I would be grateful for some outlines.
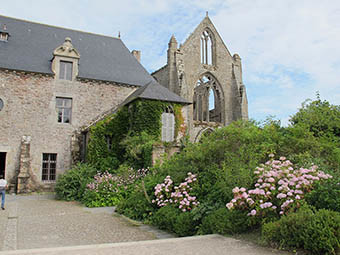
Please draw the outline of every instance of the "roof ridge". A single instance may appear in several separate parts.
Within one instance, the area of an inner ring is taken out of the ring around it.
[[[105,37],[113,39],[121,40],[121,38],[119,37],[111,36],[89,32],[84,31],[70,28],[66,28],[64,27],[47,24],[39,22],[31,21],[23,19],[11,17],[3,15],[0,15],[0,17],[2,17],[15,20],[29,23],[46,26],[49,27],[72,31],[77,32],[93,35],[98,36]]]
[[[150,74],[152,75],[161,70],[167,67],[168,65],[169,64],[165,64],[165,65],[157,69]]]

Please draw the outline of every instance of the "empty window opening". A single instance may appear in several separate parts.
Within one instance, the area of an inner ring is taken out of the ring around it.
[[[113,140],[112,136],[106,135],[105,137],[108,151],[111,152],[113,148]]]
[[[62,61],[60,61],[60,62],[59,79],[70,80],[70,81],[72,80],[72,76],[73,64],[72,62]]]
[[[58,123],[71,123],[72,105],[72,100],[71,98],[67,98],[57,97],[56,100],[56,108],[58,115]]]
[[[194,108],[194,114],[193,119],[198,121],[215,122],[222,122],[222,118],[223,100],[221,88],[215,78],[209,74],[206,74],[199,79],[194,90],[193,104]]]
[[[6,152],[0,152],[0,175],[2,175],[5,179],[5,174],[6,170],[5,172],[6,164]]]
[[[4,105],[4,103],[2,99],[0,97],[0,111],[3,109]]]
[[[55,181],[56,179],[56,170],[57,154],[53,153],[43,153],[42,168],[42,181]]]
[[[86,158],[88,142],[88,138],[89,136],[87,131],[85,131],[81,133],[82,137],[80,145],[80,156],[81,162],[86,162]]]
[[[214,110],[215,108],[215,97],[214,92],[210,87],[209,92],[209,111]]]

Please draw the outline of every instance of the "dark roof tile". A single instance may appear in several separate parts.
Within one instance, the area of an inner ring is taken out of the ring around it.
[[[189,104],[192,103],[174,93],[162,86],[154,80],[133,92],[121,105],[125,105],[139,98],[146,99],[156,100],[170,102],[185,104]]]
[[[74,46],[80,54],[78,77],[82,78],[109,81],[140,86],[154,80],[151,76],[129,51],[120,39],[62,28],[36,23],[11,18],[0,15],[0,26],[6,23],[7,29],[11,36],[7,42],[0,41],[0,68],[42,73],[52,74],[51,65],[51,61],[53,57],[53,52],[55,48],[63,44],[66,37],[70,37]]]

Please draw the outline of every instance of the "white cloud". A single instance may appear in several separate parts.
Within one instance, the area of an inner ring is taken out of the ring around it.
[[[306,98],[315,98],[316,91],[320,92],[321,98],[340,105],[339,81],[340,65],[340,53],[338,46],[340,39],[340,2],[332,0],[275,0],[189,0],[185,1],[161,0],[135,0],[117,1],[99,0],[95,1],[85,0],[80,1],[70,0],[65,1],[39,0],[30,1],[20,0],[3,0],[0,9],[1,14],[54,25],[114,36],[120,31],[124,42],[130,49],[138,49],[142,51],[142,63],[150,71],[156,70],[166,63],[167,42],[174,33],[179,42],[183,42],[205,16],[205,11],[209,11],[209,15],[232,54],[238,52],[242,59],[244,80],[248,94],[250,118],[263,119],[268,115],[275,115],[285,123]]]

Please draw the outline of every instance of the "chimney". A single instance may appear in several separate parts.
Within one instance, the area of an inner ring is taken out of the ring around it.
[[[139,63],[141,60],[141,51],[136,50],[132,50],[131,54],[132,52],[132,54],[138,61]]]

